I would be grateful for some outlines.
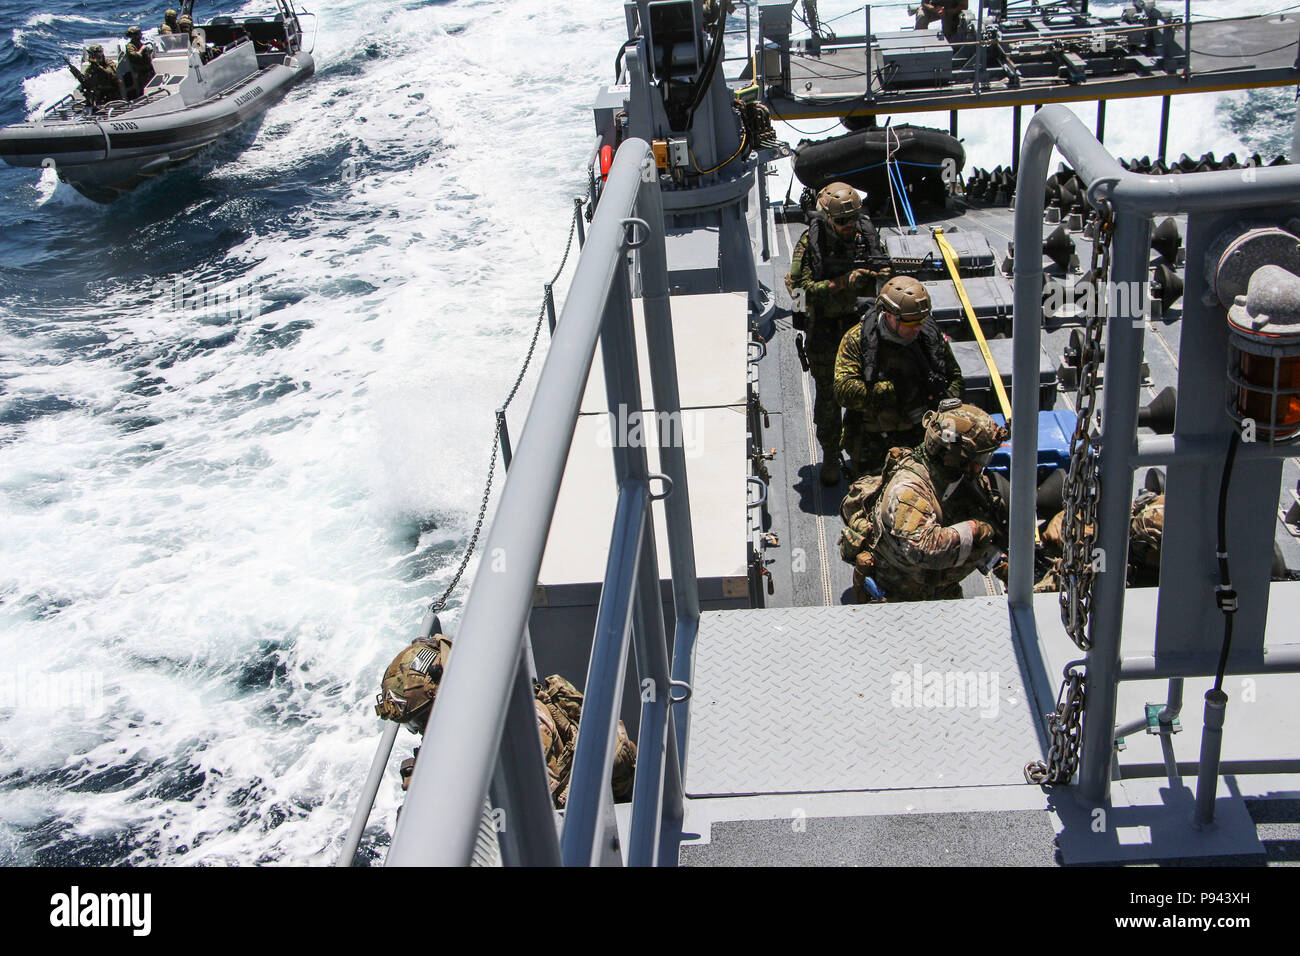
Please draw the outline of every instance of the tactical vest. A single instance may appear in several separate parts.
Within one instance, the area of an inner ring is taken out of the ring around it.
[[[851,243],[840,240],[837,235],[832,243],[833,232],[823,214],[814,214],[808,230],[807,256],[809,270],[815,282],[844,275],[859,267],[866,267],[869,257],[888,258],[888,254],[864,207],[859,216],[855,235]]]
[[[901,346],[890,343],[891,347],[898,348],[914,362],[921,376],[929,403],[933,405],[946,396],[949,385],[946,370],[946,357],[945,338],[932,318],[927,318],[917,338],[906,346]],[[860,354],[863,380],[868,383],[874,382],[881,344],[881,335],[877,321],[878,311],[873,305],[863,316],[860,332]]]

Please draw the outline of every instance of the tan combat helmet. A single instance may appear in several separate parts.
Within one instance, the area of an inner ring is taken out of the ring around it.
[[[394,659],[385,672],[376,702],[376,713],[382,718],[408,724],[413,732],[422,733],[434,701],[451,652],[451,641],[443,635],[436,634],[428,638],[417,640],[402,650]]]
[[[913,277],[900,275],[890,278],[881,289],[877,301],[878,308],[896,315],[903,324],[914,325],[922,323],[931,313],[931,304],[929,294],[922,283]]]
[[[927,458],[947,470],[977,473],[985,467],[992,455],[1009,437],[1009,429],[994,422],[987,413],[975,406],[962,403],[959,399],[949,398],[940,402],[938,410],[927,412],[921,421],[925,429],[924,446]]]
[[[862,206],[862,202],[856,191],[846,183],[834,182],[824,187],[818,194],[817,207],[832,223],[839,224],[849,221],[856,221]]]
[[[141,27],[133,25],[126,30],[126,36],[133,40],[140,40],[142,33]]]

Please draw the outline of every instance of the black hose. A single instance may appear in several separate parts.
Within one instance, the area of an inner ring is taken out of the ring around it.
[[[704,65],[695,81],[693,94],[686,113],[685,129],[690,130],[694,114],[703,101],[704,97],[711,85],[711,79],[721,58],[723,50],[726,19],[725,8],[720,5],[711,45]]]
[[[1221,479],[1218,503],[1217,528],[1217,559],[1219,568],[1220,584],[1216,589],[1216,602],[1224,616],[1224,637],[1217,669],[1214,690],[1221,691],[1232,639],[1233,616],[1237,609],[1237,596],[1231,585],[1226,537],[1226,516],[1229,486],[1236,453],[1240,440],[1239,432],[1234,431],[1230,439]]]

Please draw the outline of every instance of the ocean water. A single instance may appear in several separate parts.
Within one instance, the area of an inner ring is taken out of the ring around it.
[[[251,128],[108,208],[90,203],[46,173],[0,167],[0,864],[332,864],[381,728],[370,707],[384,666],[413,635],[425,608],[449,583],[478,513],[496,409],[512,383],[533,328],[542,285],[558,264],[591,141],[590,104],[623,38],[622,4],[533,0],[331,1],[310,6],[318,16],[317,74]],[[153,26],[167,4],[123,10],[102,0],[62,6],[0,0],[0,124],[22,120],[71,88],[57,57],[137,23]],[[1176,99],[1169,152],[1228,151],[1289,134],[1286,97],[1249,93]],[[1111,104],[1106,143],[1124,155],[1154,154],[1159,101]],[[969,165],[995,166],[1011,156],[1009,110],[961,116]],[[401,797],[394,771],[381,790],[362,855],[380,858]],[[1252,1],[1195,3],[1197,15],[1277,8]],[[836,127],[812,121],[778,127],[791,139]],[[861,17],[854,3],[821,3],[823,17]],[[532,367],[510,417],[520,426],[537,367]],[[903,24],[903,9],[878,9],[875,30]],[[443,616],[453,634],[464,584]],[[393,763],[409,753],[415,738],[403,733]],[[943,113],[903,119],[943,126]],[[230,12],[265,13],[256,2]]]

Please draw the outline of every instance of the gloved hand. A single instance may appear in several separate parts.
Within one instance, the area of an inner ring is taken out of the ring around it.
[[[828,280],[828,285],[829,291],[833,294],[837,294],[843,291],[852,284],[852,273],[847,273]]]
[[[986,522],[970,518],[968,522],[972,533],[972,545],[971,554],[979,554],[983,549],[992,544],[994,536],[994,529]]]
[[[855,563],[855,567],[865,575],[870,576],[874,569],[874,558],[870,551],[862,551],[856,556]]]
[[[870,393],[873,399],[891,402],[896,401],[897,395],[894,383],[888,379],[871,383]]]
[[[853,269],[849,276],[849,281],[853,288],[858,291],[862,291],[869,290],[875,274],[868,269],[862,268]]]

